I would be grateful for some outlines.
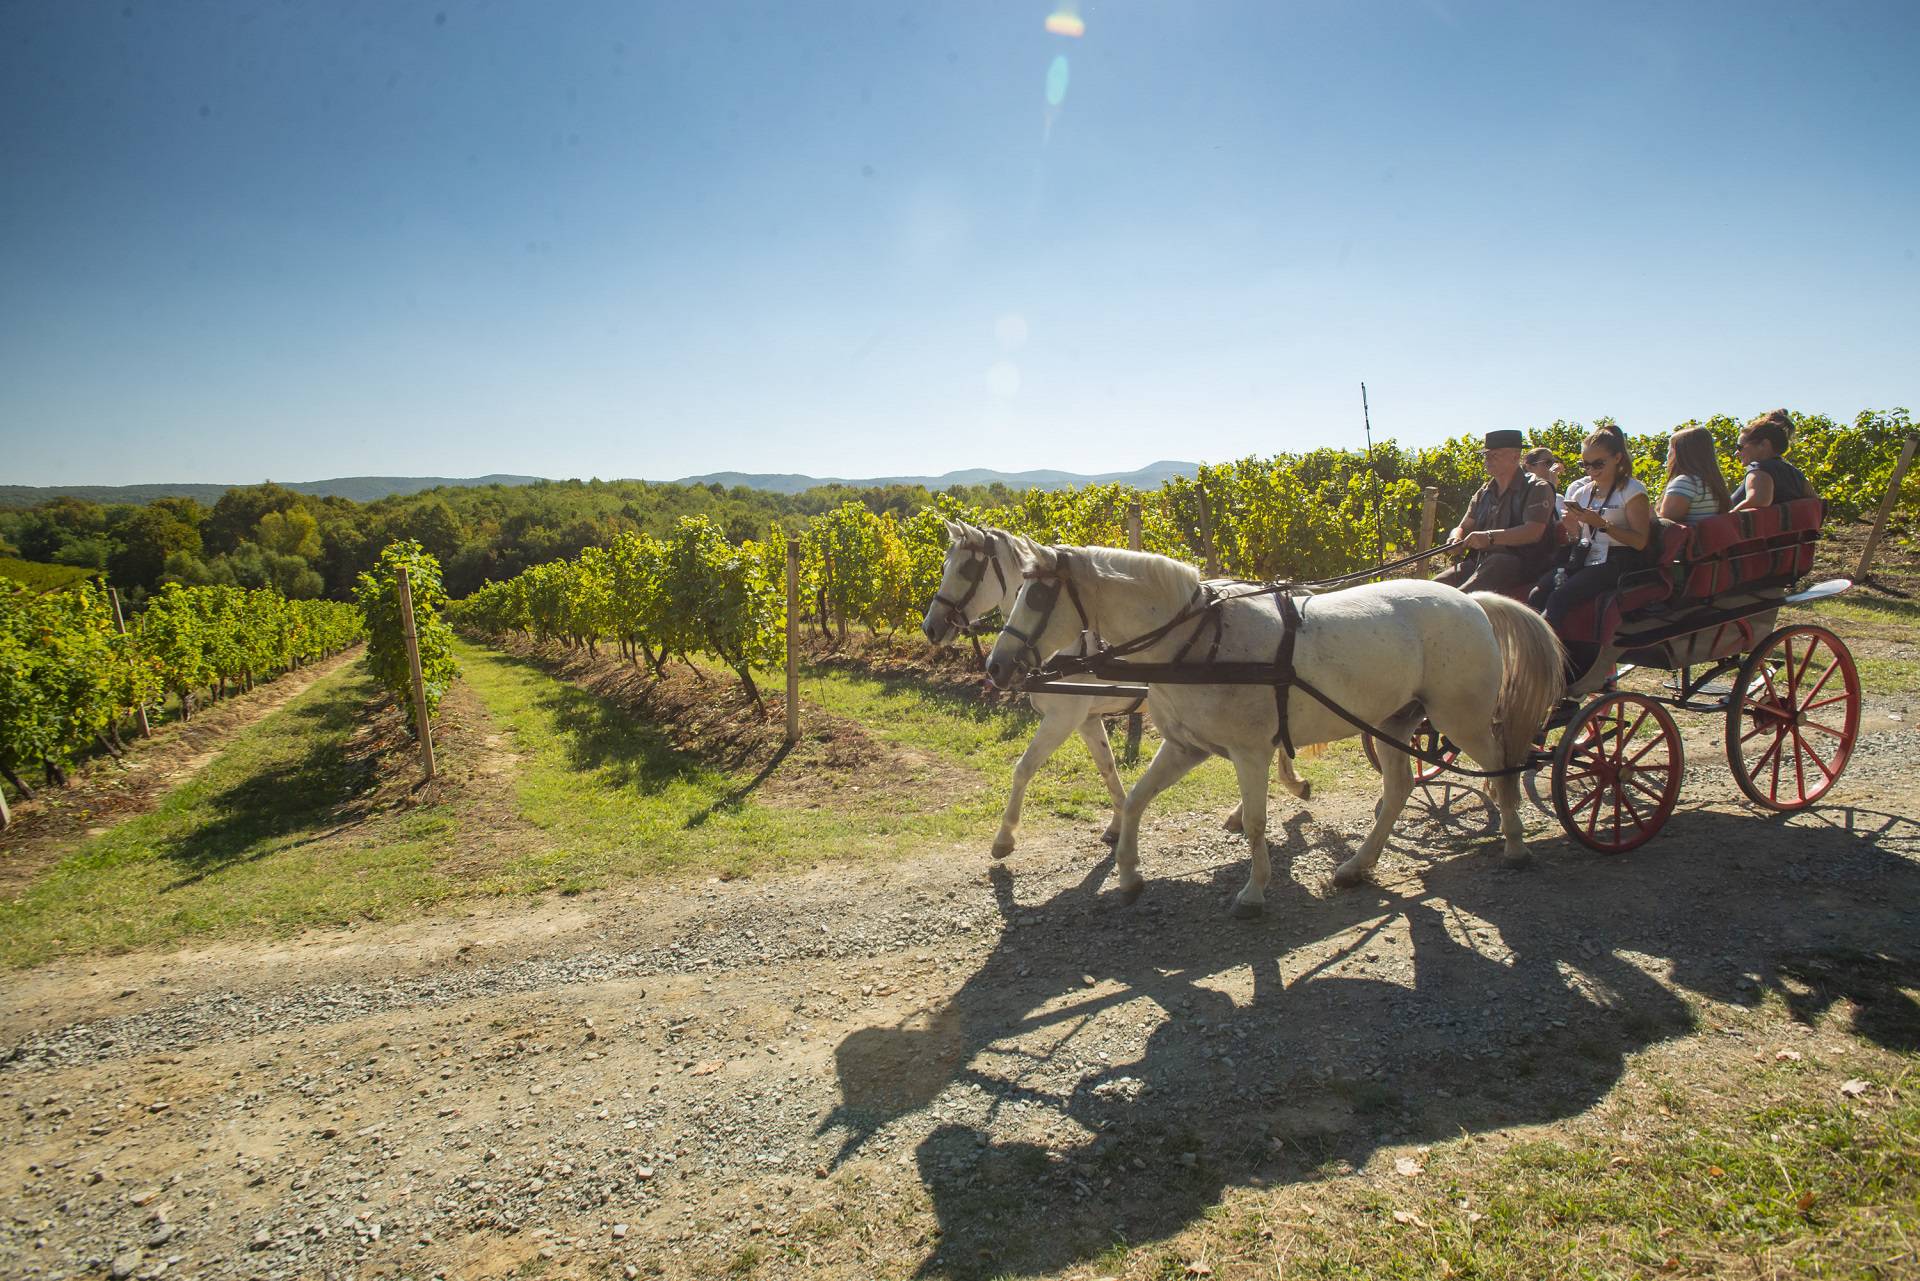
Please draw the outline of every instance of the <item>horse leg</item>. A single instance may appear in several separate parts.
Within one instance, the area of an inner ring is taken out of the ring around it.
[[[1491,780],[1495,800],[1500,810],[1504,842],[1503,865],[1518,868],[1530,862],[1531,855],[1523,839],[1524,831],[1520,814],[1520,786],[1517,774],[1507,774]],[[1502,768],[1504,757],[1498,736],[1490,726],[1482,728],[1476,719],[1473,729],[1462,734],[1443,730],[1464,752],[1483,768]]]
[[[1051,702],[1040,708],[1042,719],[1033,739],[1015,766],[1010,795],[1001,826],[991,848],[992,857],[1000,860],[1014,850],[1025,790],[1038,767],[1051,756],[1074,730],[1081,717],[1080,707]]]
[[[1271,873],[1266,836],[1267,781],[1271,766],[1271,748],[1265,753],[1234,757],[1233,761],[1241,792],[1241,807],[1250,856],[1249,880],[1236,897],[1232,910],[1232,916],[1242,919],[1256,918],[1264,911],[1264,897]]]
[[[1110,846],[1117,843],[1121,809],[1125,804],[1126,790],[1120,777],[1102,716],[1093,713],[1080,721],[1078,729],[1109,792],[1114,806],[1114,814],[1101,838],[1102,842]]]
[[[1379,750],[1383,793],[1376,807],[1375,822],[1357,853],[1336,868],[1333,879],[1337,886],[1350,887],[1360,884],[1375,865],[1383,850],[1389,835],[1413,787],[1413,776],[1410,757],[1383,745]],[[1391,742],[1406,742],[1424,713],[1416,706],[1385,721],[1381,727]]]
[[[1282,788],[1301,801],[1309,800],[1312,792],[1312,783],[1300,778],[1294,770],[1292,758],[1284,752],[1276,752],[1278,780]],[[1243,808],[1238,803],[1223,823],[1224,830],[1233,833],[1241,833],[1245,830]]]
[[[1128,794],[1122,810],[1120,833],[1115,849],[1116,873],[1124,902],[1136,901],[1145,882],[1138,872],[1138,832],[1144,809],[1153,798],[1183,777],[1207,758],[1207,752],[1164,739],[1152,761]]]

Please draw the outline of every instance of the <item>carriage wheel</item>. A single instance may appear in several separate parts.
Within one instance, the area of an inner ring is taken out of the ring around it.
[[[1551,794],[1556,813],[1567,833],[1584,846],[1602,853],[1621,853],[1638,847],[1660,830],[1672,813],[1679,796],[1684,763],[1682,740],[1672,717],[1662,705],[1640,694],[1620,692],[1598,698],[1577,714],[1564,733],[1552,762]]]
[[[1437,755],[1450,764],[1458,757],[1458,748],[1436,730],[1430,721],[1423,718],[1410,737],[1410,744],[1415,750],[1430,756]],[[1415,785],[1429,783],[1446,771],[1440,766],[1413,756],[1411,760]],[[1374,735],[1363,735],[1363,747],[1368,760],[1375,772],[1381,772],[1379,749]]]
[[[1830,789],[1845,767],[1859,731],[1861,691],[1857,669],[1846,647],[1830,630],[1814,625],[1795,625],[1777,630],[1762,641],[1741,666],[1727,711],[1726,744],[1729,765],[1742,791],[1758,805],[1789,812],[1810,806]]]

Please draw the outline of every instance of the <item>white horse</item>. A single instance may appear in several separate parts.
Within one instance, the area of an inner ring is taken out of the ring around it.
[[[1293,650],[1293,669],[1337,704],[1393,741],[1406,742],[1423,714],[1468,757],[1490,770],[1509,770],[1525,762],[1536,734],[1564,693],[1563,650],[1542,617],[1510,599],[1421,581],[1392,580],[1297,600],[1301,613]],[[1200,576],[1188,565],[1157,555],[1103,548],[1028,546],[1023,571],[1026,581],[988,658],[987,675],[996,686],[1010,687],[1048,655],[1076,648],[1084,631],[1118,645],[1153,633],[1203,600]],[[1138,833],[1143,812],[1152,799],[1211,755],[1226,756],[1235,765],[1251,859],[1250,878],[1235,900],[1233,915],[1250,918],[1262,912],[1270,868],[1265,836],[1266,780],[1279,725],[1276,699],[1266,687],[1251,685],[1152,684],[1148,703],[1164,744],[1124,801],[1116,847],[1117,884],[1128,903],[1145,885],[1138,871]],[[1263,595],[1220,602],[1219,661],[1273,664],[1285,628],[1277,598]],[[1356,885],[1376,863],[1413,784],[1407,756],[1382,749],[1383,792],[1372,828],[1359,851],[1336,869],[1336,884]],[[1286,693],[1288,726],[1295,749],[1360,732],[1296,686]],[[1517,774],[1507,772],[1494,779],[1509,866],[1529,859],[1522,835]],[[1131,661],[1169,663],[1195,630],[1212,627],[1202,612],[1127,657]]]
[[[1041,543],[996,527],[981,527],[944,520],[949,542],[940,585],[926,612],[922,630],[932,644],[940,647],[997,607],[1005,618],[1011,613],[1023,581],[1021,572]],[[1128,697],[1041,694],[1029,695],[1030,703],[1042,719],[1033,739],[1015,766],[1010,796],[990,854],[999,860],[1014,850],[1025,791],[1038,768],[1076,731],[1081,735],[1112,798],[1115,813],[1101,839],[1110,846],[1117,841],[1126,791],[1116,767],[1103,716],[1137,711],[1138,700]],[[1304,801],[1311,795],[1311,785],[1296,776],[1289,756],[1279,753],[1279,781],[1286,790]],[[1237,806],[1224,823],[1229,831],[1242,831],[1242,810]]]

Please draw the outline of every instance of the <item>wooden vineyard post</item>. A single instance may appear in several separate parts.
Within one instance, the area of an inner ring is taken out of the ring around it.
[[[109,588],[109,595],[112,605],[116,629],[119,634],[125,636],[127,632],[120,600],[117,589]],[[142,738],[152,737],[146,706],[140,705],[134,709]],[[0,801],[0,806],[4,805],[4,801]]]
[[[0,830],[4,830],[11,826],[11,814],[4,793],[4,788],[0,788]]]
[[[435,778],[435,763],[430,724],[425,697],[423,676],[419,656],[409,579],[405,567],[397,567],[397,589],[402,631],[409,664],[413,707],[425,781]]]
[[[1140,711],[1136,710],[1128,714],[1123,758],[1126,763],[1133,764],[1138,760],[1143,730],[1143,718]],[[1129,502],[1126,512],[1126,530],[1129,549],[1135,551],[1143,550],[1143,515],[1141,499],[1135,498]]]
[[[1215,543],[1212,515],[1205,491],[1203,486],[1196,482],[1200,531],[1203,546],[1205,569],[1209,577],[1217,577],[1221,571]]]
[[[1433,541],[1439,492],[1438,488],[1429,486],[1423,489],[1420,531],[1416,550],[1423,553],[1433,547]]]
[[[785,665],[786,687],[786,723],[785,742],[789,745],[796,743],[800,737],[799,684],[797,661],[798,621],[798,570],[800,550],[798,537],[789,536],[786,550],[786,658]]]
[[[1857,566],[1854,578],[1856,582],[1866,582],[1871,561],[1898,499],[1901,483],[1920,443],[1920,436],[1909,436],[1897,461],[1874,521],[1873,526]]]

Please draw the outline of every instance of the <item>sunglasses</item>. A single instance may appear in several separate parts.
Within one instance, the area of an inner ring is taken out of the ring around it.
[[[1607,459],[1582,459],[1580,465],[1587,471],[1598,471],[1604,469],[1611,460]]]

